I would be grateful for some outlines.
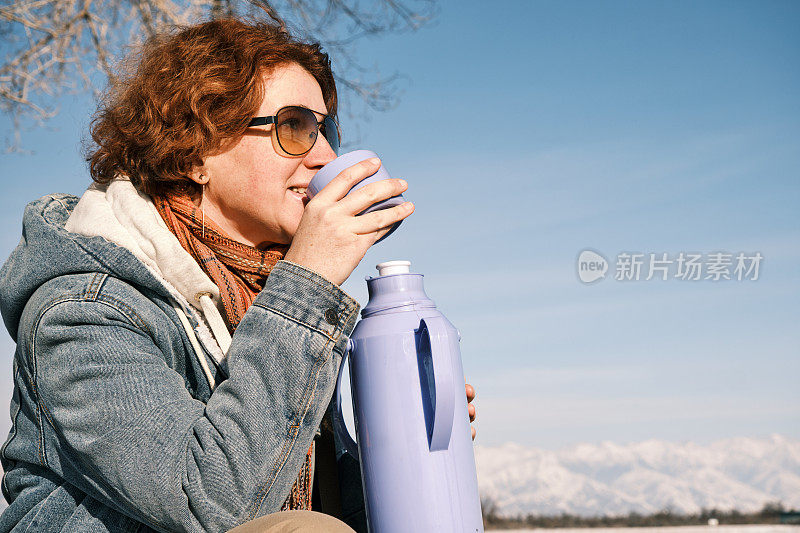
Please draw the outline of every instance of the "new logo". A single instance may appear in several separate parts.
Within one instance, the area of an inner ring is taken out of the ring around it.
[[[592,283],[604,278],[609,266],[608,262],[603,256],[596,252],[591,250],[584,250],[578,255],[577,269],[579,279],[584,283]]]

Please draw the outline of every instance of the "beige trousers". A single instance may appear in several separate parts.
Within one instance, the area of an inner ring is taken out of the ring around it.
[[[273,513],[243,524],[229,531],[229,533],[311,533],[315,532],[348,533],[356,533],[353,529],[343,522],[329,515],[312,511],[298,510]]]

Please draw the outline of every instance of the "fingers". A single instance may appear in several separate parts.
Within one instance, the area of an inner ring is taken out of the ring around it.
[[[473,387],[469,384],[465,384],[466,395],[467,397],[468,402],[470,402],[474,400],[476,396],[476,393]]]
[[[465,390],[468,403],[468,412],[470,423],[474,422],[476,418],[476,408],[471,402],[475,399],[476,395],[474,388],[469,384],[465,384]],[[476,429],[470,425],[471,429],[471,436],[472,440],[475,440],[476,434]]]
[[[379,232],[375,237],[379,238],[389,230],[393,224],[410,216],[414,211],[414,205],[410,202],[404,202],[404,203],[394,207],[358,216],[354,218],[355,223],[354,228],[355,233],[360,234],[365,234]],[[378,230],[384,230],[382,233]]]
[[[398,195],[407,190],[408,186],[404,180],[400,179],[385,179],[371,183],[350,193],[338,203],[338,207],[342,209],[348,214],[355,215],[363,211],[372,205],[379,202]]]
[[[356,164],[342,171],[321,190],[314,198],[333,203],[340,200],[359,182],[375,173],[380,167],[380,160],[377,158],[371,158]]]

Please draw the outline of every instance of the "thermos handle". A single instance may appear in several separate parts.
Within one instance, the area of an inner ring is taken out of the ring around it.
[[[335,404],[333,425],[337,436],[344,447],[344,450],[358,460],[358,449],[355,440],[351,437],[350,433],[345,424],[342,412],[341,389],[341,384],[343,372],[353,346],[353,341],[348,339],[348,344],[342,359],[337,377],[335,395]]]
[[[433,428],[431,436],[430,451],[446,450],[449,446],[454,421],[455,391],[451,350],[448,333],[448,325],[445,318],[440,316],[420,319],[420,335],[427,335],[430,343],[432,364],[435,384],[435,404]]]

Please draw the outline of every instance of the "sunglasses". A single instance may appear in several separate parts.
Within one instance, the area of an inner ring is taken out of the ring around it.
[[[338,155],[340,140],[340,134],[337,122],[329,115],[299,106],[287,106],[278,110],[275,116],[256,117],[251,120],[247,127],[275,124],[274,130],[273,141],[277,140],[279,146],[287,155],[298,156],[308,153],[313,147],[320,133],[324,136],[334,153]],[[318,122],[317,115],[323,116],[322,121]]]

